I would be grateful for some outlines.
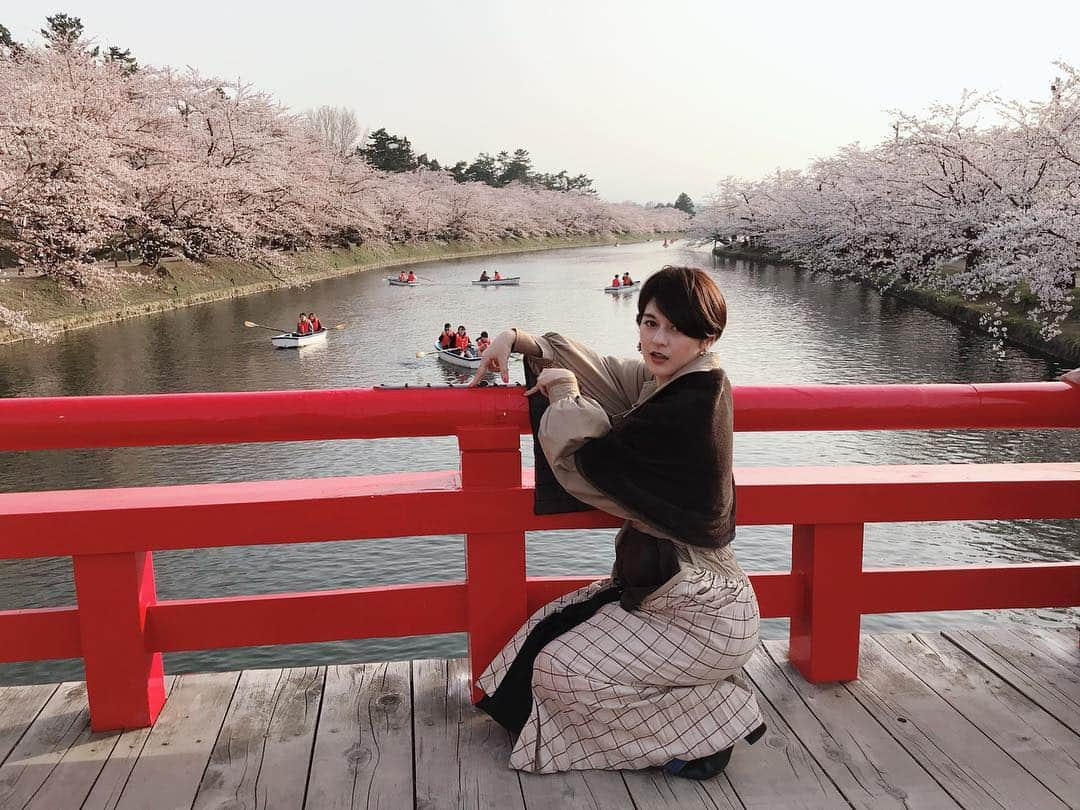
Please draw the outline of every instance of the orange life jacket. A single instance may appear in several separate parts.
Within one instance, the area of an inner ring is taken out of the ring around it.
[[[467,349],[469,345],[469,339],[467,335],[463,335],[458,333],[455,338],[455,347],[459,350],[463,351]]]

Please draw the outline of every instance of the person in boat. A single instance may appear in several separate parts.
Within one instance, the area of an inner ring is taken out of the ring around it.
[[[482,331],[476,343],[476,349],[477,353],[482,354],[490,346],[491,342],[487,331]]]
[[[620,280],[617,274],[613,278],[611,284],[608,286],[615,287],[620,287]]]
[[[471,340],[464,325],[459,325],[455,339],[454,347],[460,356],[464,357],[475,356]]]
[[[308,318],[311,328],[312,333],[322,332],[324,328],[317,316],[314,312],[308,312]]]
[[[500,271],[496,270],[494,274],[494,280],[497,281],[502,280],[503,276],[502,278]]]
[[[489,277],[486,270],[483,270],[480,276],[479,281],[484,282],[489,281]]]
[[[402,270],[399,273],[398,280],[401,282],[405,282],[408,280],[406,271]]]
[[[622,286],[631,286],[633,283],[630,274],[625,270],[621,279]]]
[[[311,334],[312,330],[311,323],[306,313],[301,312],[298,319],[296,330],[296,335],[302,335]]]
[[[411,269],[408,273],[406,281],[409,283],[416,283],[417,278],[414,272]]]
[[[722,772],[738,739],[756,742],[766,731],[757,699],[741,673],[759,642],[759,610],[753,587],[734,555],[735,492],[732,468],[732,386],[713,347],[727,325],[727,304],[710,275],[694,268],[666,266],[643,283],[637,303],[640,359],[605,356],[556,332],[537,337],[516,328],[499,333],[484,354],[472,385],[493,370],[506,380],[511,351],[525,355],[530,412],[538,446],[534,511],[547,513],[593,507],[625,519],[615,541],[613,575],[557,599],[532,615],[476,682],[485,695],[478,705],[516,737],[510,757],[511,768],[541,773],[583,769],[643,769],[658,766],[677,776],[704,780]]]
[[[440,349],[453,349],[456,345],[456,336],[452,329],[451,323],[445,323],[442,332],[437,338],[437,344]]]

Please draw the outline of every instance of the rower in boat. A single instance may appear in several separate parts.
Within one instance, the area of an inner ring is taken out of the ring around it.
[[[441,349],[453,349],[456,345],[456,336],[450,323],[445,323],[441,334],[436,339],[437,346]]]
[[[621,286],[620,277],[616,274],[615,274],[610,285],[608,286],[616,288]]]
[[[476,349],[478,354],[482,355],[485,350],[490,346],[491,342],[487,331],[482,331],[476,343]]]
[[[459,355],[463,357],[470,357],[475,356],[475,350],[473,349],[471,340],[464,325],[459,325],[455,339],[455,347]]]
[[[494,280],[497,281],[503,280],[500,271],[496,270],[494,274]]]
[[[313,311],[308,314],[308,319],[310,323],[312,333],[322,332],[324,328],[317,316]]]
[[[410,270],[406,279],[407,283],[417,283],[417,278],[414,272]]]
[[[298,319],[296,331],[296,335],[305,335],[310,334],[313,332],[311,323],[306,313],[301,312]]]
[[[489,277],[486,270],[483,270],[480,276],[479,281],[484,282],[489,281]]]
[[[407,271],[401,270],[398,277],[398,281],[403,282],[407,282],[408,280],[406,272]]]
[[[624,270],[624,273],[622,277],[621,282],[623,286],[632,286],[633,282],[628,272]]]

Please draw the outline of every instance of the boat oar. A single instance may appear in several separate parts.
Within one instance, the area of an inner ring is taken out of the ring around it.
[[[415,353],[415,357],[420,358],[427,356],[437,355],[441,352],[438,350],[431,350],[429,351],[418,351]],[[522,358],[520,356],[515,354],[516,355],[511,355],[510,360],[511,362],[518,361]]]
[[[245,320],[243,323],[246,328],[261,328],[270,330],[281,333],[291,334],[292,330],[276,328],[277,327],[268,326]]]

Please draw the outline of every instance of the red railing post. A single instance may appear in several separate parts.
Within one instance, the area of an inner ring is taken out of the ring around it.
[[[467,597],[468,601],[468,645],[473,684],[501,648],[527,618],[527,600],[524,531],[492,533],[468,532],[465,539]],[[522,486],[520,431],[516,427],[463,429],[458,435],[461,454],[462,489],[471,495],[486,491],[491,495],[478,502],[478,508],[488,513],[502,509],[496,491]],[[473,701],[478,700],[481,693],[473,685]]]
[[[859,602],[861,595],[859,579],[862,570],[863,524],[793,525],[792,573],[801,580],[805,595],[799,609],[790,621],[789,660],[809,682],[821,682],[855,680],[858,676],[858,669],[861,615]]]
[[[146,608],[156,602],[156,593],[151,552],[137,552],[99,555],[75,555],[73,560],[82,652],[84,661],[92,731],[103,731],[140,728],[153,724],[165,700],[162,655],[146,649]]]

